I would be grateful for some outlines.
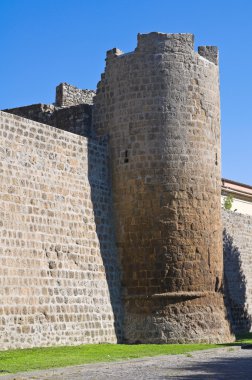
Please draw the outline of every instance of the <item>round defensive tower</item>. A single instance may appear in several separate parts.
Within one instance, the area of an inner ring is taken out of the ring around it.
[[[94,105],[93,126],[97,135],[108,135],[112,190],[116,229],[116,241],[121,263],[124,306],[124,336],[126,342],[156,343],[189,342],[219,342],[233,340],[226,317],[222,291],[223,267],[220,203],[220,114],[218,52],[216,47],[199,47],[198,54],[194,50],[194,38],[192,34],[173,34],[152,33],[138,35],[138,45],[134,52],[125,54],[116,48],[107,52],[106,68],[98,87]]]

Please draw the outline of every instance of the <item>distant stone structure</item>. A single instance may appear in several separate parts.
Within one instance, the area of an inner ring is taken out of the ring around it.
[[[91,133],[92,115],[92,107],[95,91],[91,90],[82,90],[62,82],[56,89],[56,99],[55,104],[37,104],[4,110],[4,111],[42,123],[83,136],[90,137]]]
[[[0,341],[2,349],[103,342],[155,343],[196,342],[225,342],[234,340],[232,332],[248,330],[251,310],[247,308],[246,321],[239,324],[244,304],[230,307],[231,301],[235,299],[233,260],[225,273],[225,282],[230,289],[224,298],[222,239],[222,217],[230,231],[223,237],[227,263],[232,242],[227,235],[233,228],[233,213],[221,216],[219,71],[217,47],[208,46],[199,47],[197,54],[194,50],[192,34],[138,34],[138,45],[134,52],[125,54],[118,49],[107,51],[106,67],[95,92],[90,90],[80,90],[65,83],[59,85],[56,90],[56,102],[52,105],[39,104],[0,111],[1,128],[0,133],[0,287],[1,295],[0,316]],[[246,237],[251,242],[248,216]]]
[[[95,91],[86,89],[84,90],[79,89],[66,83],[61,83],[56,89],[56,100],[55,105],[59,107],[68,107],[74,105],[84,104],[88,104],[92,105],[93,103],[93,99],[95,95]]]

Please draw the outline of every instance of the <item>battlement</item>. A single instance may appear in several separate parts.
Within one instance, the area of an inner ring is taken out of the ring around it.
[[[131,54],[135,52],[144,53],[149,52],[154,54],[157,53],[170,53],[177,54],[175,53],[191,54],[194,50],[194,34],[188,33],[182,33],[168,34],[156,32],[152,32],[147,34],[137,34],[137,46],[134,52],[125,53],[118,48],[114,48],[107,51],[106,57],[107,59]],[[218,65],[218,48],[215,46],[198,46],[198,54],[214,64]]]
[[[218,48],[215,46],[199,46],[198,49],[198,54],[205,58],[211,62],[217,65],[218,65],[219,61],[219,55]]]
[[[156,32],[145,34],[138,34],[137,39],[138,41],[136,51],[146,51],[150,50],[152,52],[171,52],[173,53],[178,52],[182,52],[184,53],[189,52],[189,53],[193,50],[194,46],[194,35],[189,33],[169,34],[160,33]]]

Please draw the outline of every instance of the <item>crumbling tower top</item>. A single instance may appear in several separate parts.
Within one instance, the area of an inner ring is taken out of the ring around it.
[[[137,46],[134,52],[149,52],[153,54],[158,53],[178,53],[189,54],[193,53],[197,54],[194,50],[194,34],[190,33],[174,33],[168,34],[156,32],[152,32],[147,34],[137,34]],[[218,65],[218,48],[215,46],[198,46],[198,54],[214,64]],[[117,48],[114,48],[107,51],[107,58],[118,57],[124,55],[123,51]],[[125,54],[131,54],[130,52]]]

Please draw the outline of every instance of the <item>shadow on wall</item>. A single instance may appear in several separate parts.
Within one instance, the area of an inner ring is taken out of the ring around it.
[[[100,246],[100,250],[105,271],[112,308],[114,316],[114,326],[118,344],[122,341],[122,315],[123,311],[121,301],[121,288],[120,284],[121,282],[118,258],[114,235],[112,211],[112,203],[110,182],[108,170],[107,142],[106,138],[98,138],[96,139],[88,139],[88,175],[91,191],[91,198],[93,206],[96,230]]]
[[[230,326],[232,331],[235,335],[249,332],[251,328],[251,316],[249,315],[246,303],[246,279],[242,267],[241,254],[238,247],[234,245],[232,236],[224,229],[223,234],[223,245],[224,267],[224,284],[225,300]]]

